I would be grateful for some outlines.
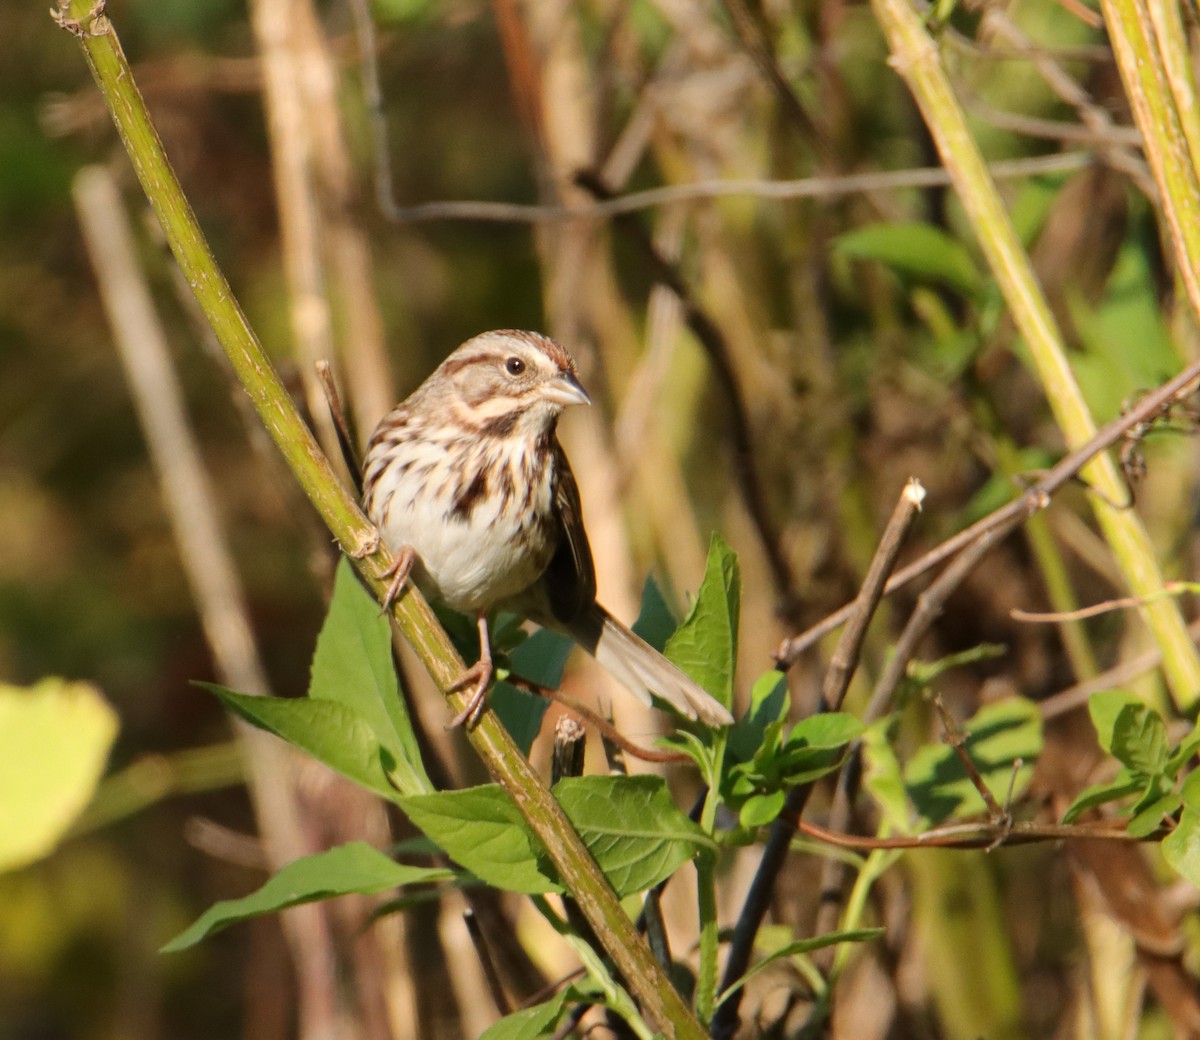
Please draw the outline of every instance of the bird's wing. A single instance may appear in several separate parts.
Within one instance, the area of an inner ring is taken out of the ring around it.
[[[564,452],[556,442],[554,508],[559,530],[555,551],[542,579],[551,611],[558,622],[567,626],[590,608],[596,597],[596,581],[594,565],[583,521],[578,487]]]

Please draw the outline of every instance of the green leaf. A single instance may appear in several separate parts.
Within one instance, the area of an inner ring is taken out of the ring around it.
[[[294,699],[238,694],[217,684],[196,683],[212,692],[233,712],[247,721],[279,737],[365,788],[394,801],[398,792],[388,778],[388,772],[396,763],[391,753],[381,746],[371,726],[351,709],[335,702],[305,698]]]
[[[553,1035],[569,999],[577,999],[572,989],[564,988],[548,1001],[506,1016],[480,1034],[479,1040],[539,1040]]]
[[[51,851],[91,799],[102,774],[118,728],[117,716],[98,690],[89,684],[48,677],[27,689],[0,683],[0,870],[13,869],[35,861]]]
[[[1182,802],[1187,808],[1200,810],[1200,772],[1192,771],[1186,778],[1180,791]]]
[[[885,928],[868,928],[828,933],[808,939],[794,941],[770,953],[759,961],[739,979],[720,994],[719,1003],[723,1003],[726,999],[748,983],[755,976],[780,959],[810,953],[829,946],[846,942],[862,942],[879,938],[885,934]]]
[[[160,952],[175,952],[193,946],[204,938],[240,921],[282,910],[295,905],[352,893],[369,894],[396,887],[452,879],[454,873],[444,868],[427,868],[402,865],[364,842],[353,842],[293,862],[283,867],[261,887],[246,897],[218,902],[189,927],[164,946]]]
[[[1123,707],[1118,714],[1112,731],[1111,752],[1114,757],[1133,770],[1152,775],[1161,772],[1165,766],[1169,755],[1169,748],[1166,727],[1162,718],[1155,711],[1143,703]]]
[[[540,730],[543,719],[550,705],[547,699],[517,688],[506,682],[497,682],[489,694],[491,706],[523,755],[527,756]]]
[[[540,845],[511,800],[498,785],[489,784],[460,790],[401,796],[397,800],[414,825],[442,848],[455,862],[493,887],[526,894],[540,894],[562,890],[541,850]]]
[[[1023,792],[1032,776],[1034,759],[1042,747],[1041,717],[1037,706],[1024,698],[1010,697],[984,707],[963,727],[969,737],[966,749],[992,795],[1003,805],[1011,784],[1014,799]],[[939,822],[953,815],[976,814],[985,808],[982,798],[967,775],[955,751],[947,745],[923,747],[914,755],[905,771],[905,782],[914,805],[928,821]],[[1014,764],[1018,758],[1023,762],[1014,779]]]
[[[637,619],[632,626],[632,630],[654,648],[661,652],[678,625],[678,620],[666,600],[659,586],[652,575],[648,575],[644,583],[640,611]]]
[[[739,825],[746,828],[757,828],[772,823],[782,810],[786,801],[786,792],[781,789],[764,794],[753,795],[745,800],[739,811]]]
[[[553,790],[570,821],[621,898],[645,890],[670,876],[677,868],[701,850],[716,851],[716,845],[701,828],[676,806],[662,777],[644,775],[571,777],[561,779]]]
[[[745,715],[730,728],[728,738],[728,751],[736,761],[749,761],[763,745],[768,726],[779,723],[786,718],[790,702],[790,695],[786,675],[775,668],[758,677],[751,690],[750,705]]]
[[[817,749],[838,749],[844,747],[863,733],[864,727],[862,722],[854,715],[842,712],[823,712],[802,720],[793,727],[785,744]]]
[[[1131,693],[1121,690],[1105,690],[1092,695],[1089,700],[1089,713],[1101,747],[1105,751],[1111,754],[1117,719],[1122,710],[1127,707],[1137,708],[1145,703]]]
[[[511,671],[535,685],[549,689],[557,689],[561,684],[566,662],[575,645],[571,637],[546,629],[539,629],[528,637],[508,655],[508,664]]]
[[[1070,824],[1086,811],[1097,806],[1135,794],[1144,790],[1146,786],[1146,777],[1132,775],[1128,770],[1122,770],[1115,779],[1109,782],[1093,785],[1078,794],[1061,819],[1063,824]]]
[[[711,541],[705,574],[691,611],[666,645],[666,656],[694,679],[727,709],[732,705],[740,604],[740,573],[736,555],[719,535],[714,535]]]
[[[1127,829],[1128,833],[1137,838],[1147,837],[1164,824],[1164,820],[1180,808],[1182,801],[1176,792],[1167,792],[1151,800],[1143,807],[1138,807],[1130,820]]]
[[[1200,811],[1190,808],[1185,808],[1177,826],[1162,842],[1162,851],[1167,862],[1176,872],[1195,886],[1200,887]]]
[[[889,717],[878,720],[866,729],[862,737],[863,772],[863,786],[874,799],[883,812],[886,823],[890,829],[903,834],[909,833],[911,829],[909,802],[899,761],[886,735],[892,721]]]
[[[317,641],[311,668],[309,698],[343,705],[369,725],[376,740],[391,755],[393,776],[401,790],[411,793],[433,791],[433,786],[424,769],[406,702],[399,691],[393,659],[390,623],[375,601],[358,580],[345,557],[338,565],[332,600]]]
[[[912,222],[901,222],[865,226],[837,237],[834,245],[837,252],[854,259],[880,261],[904,277],[944,284],[968,297],[975,297],[983,279],[966,246],[931,224]]]

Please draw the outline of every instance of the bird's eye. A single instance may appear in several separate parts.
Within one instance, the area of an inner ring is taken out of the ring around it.
[[[520,358],[516,356],[509,356],[505,362],[505,368],[508,374],[512,376],[519,376],[525,369],[525,362]]]

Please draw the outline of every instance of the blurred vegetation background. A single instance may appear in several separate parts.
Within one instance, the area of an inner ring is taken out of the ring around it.
[[[914,556],[1016,494],[1017,480],[1061,455],[1063,442],[958,202],[942,180],[874,176],[939,166],[933,146],[866,2],[379,0],[372,7],[385,143],[375,134],[360,3],[109,0],[108,9],[180,179],[251,322],[290,382],[312,406],[312,357],[332,358],[361,434],[461,341],[490,327],[541,328],[571,348],[598,406],[563,420],[608,605],[631,620],[649,572],[680,608],[701,578],[708,532],[719,529],[739,552],[743,571],[743,692],[781,641],[852,598],[905,478],[916,475],[930,491],[910,553]],[[322,961],[294,970],[296,947],[274,919],[240,926],[181,956],[154,951],[206,906],[260,884],[268,865],[226,718],[194,681],[217,675],[80,231],[71,183],[85,164],[106,167],[119,184],[244,591],[250,629],[272,691],[301,695],[332,572],[332,548],[265,443],[183,292],[76,44],[37,4],[8,4],[0,123],[0,680],[26,687],[49,675],[90,681],[115,710],[120,725],[97,797],[53,854],[0,873],[0,1038],[473,1036],[495,1016],[477,1000],[458,908],[424,908],[390,928],[364,929],[362,902],[321,911]],[[876,889],[874,911],[889,937],[857,957],[841,982],[829,1035],[849,1037],[1100,1037],[1200,1035],[1185,918],[1196,893],[1166,886],[1140,852],[1034,847],[991,854],[910,852]],[[1076,375],[1099,424],[1196,355],[1195,327],[1182,303],[1119,77],[1093,4],[1016,0],[940,9],[934,35],[979,146],[996,166],[1005,201],[1062,325]],[[921,650],[927,660],[993,643],[1006,653],[942,674],[937,689],[960,718],[1007,691],[1040,700],[1148,646],[1139,623],[1116,612],[1068,629],[1014,623],[1008,611],[1088,604],[1124,591],[1080,488],[1068,489],[1046,514],[984,559]],[[752,180],[758,187],[660,204],[620,217],[441,219],[403,207],[391,220],[373,197],[383,145],[394,205],[472,199],[585,208],[594,201],[579,173],[615,193],[713,180]],[[1170,576],[1194,573],[1195,445],[1180,435],[1149,438],[1135,502]],[[280,780],[298,800],[306,847],[364,835],[388,844],[381,813],[312,767],[296,763]],[[1099,756],[1083,712],[1051,720],[1033,799],[1059,808],[1090,781]],[[746,1034],[799,1036],[808,1004],[802,978],[781,970],[752,1000]],[[805,849],[774,908],[775,919],[810,935],[817,908],[820,857]],[[861,710],[916,591],[885,604],[848,704]],[[460,781],[479,777],[410,668],[427,727]],[[810,652],[790,671],[796,713],[814,710],[825,654]],[[939,734],[928,707],[915,701],[903,714],[900,744],[909,751]],[[621,728],[648,741],[658,723],[615,702]],[[534,963],[553,976],[562,957],[517,928]],[[803,198],[763,198],[766,183],[805,179]],[[687,324],[688,310],[712,323],[721,353]],[[583,665],[567,681],[583,697],[601,682]],[[728,867],[730,908],[754,865]],[[1135,689],[1164,704],[1160,680],[1147,674]],[[326,1005],[314,1008],[312,978],[324,979]]]

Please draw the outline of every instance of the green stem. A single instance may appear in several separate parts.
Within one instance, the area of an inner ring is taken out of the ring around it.
[[[696,983],[695,1005],[697,1016],[701,1022],[711,1022],[715,1010],[718,974],[719,930],[718,926],[715,876],[716,856],[702,854],[696,862],[698,896],[699,938],[699,962]]]
[[[93,0],[68,0],[55,15],[60,24],[79,38],[89,65],[147,197],[158,218],[177,261],[254,407],[306,494],[370,588],[381,598],[391,556],[349,492],[339,481],[295,407],[244,316],[212,254],[166,156],[110,20]],[[467,734],[477,753],[525,817],[652,1024],[667,1037],[703,1038],[705,1033],[658,963],[558,804],[490,711]],[[414,590],[407,590],[391,609],[396,623],[444,694],[465,667],[425,600]],[[464,706],[462,694],[446,694],[454,711]]]
[[[905,80],[915,98],[1020,333],[1028,347],[1053,412],[1069,448],[1078,448],[1094,435],[1096,427],[1069,366],[1056,323],[951,88],[936,47],[909,0],[872,0],[874,11],[888,41],[893,66]],[[1175,601],[1154,598],[1163,586],[1152,543],[1134,510],[1117,507],[1127,499],[1127,490],[1109,454],[1097,456],[1080,473],[1097,494],[1090,496],[1097,519],[1132,594],[1147,601],[1140,610],[1163,654],[1163,670],[1177,706],[1190,707],[1200,694],[1200,658]],[[1136,0],[1105,0],[1105,8],[1135,8]],[[1200,216],[1193,216],[1190,231],[1200,247]],[[1185,273],[1185,281],[1200,279],[1200,266],[1194,265]],[[1168,212],[1173,235],[1179,222]],[[1200,300],[1199,284],[1193,301]]]

